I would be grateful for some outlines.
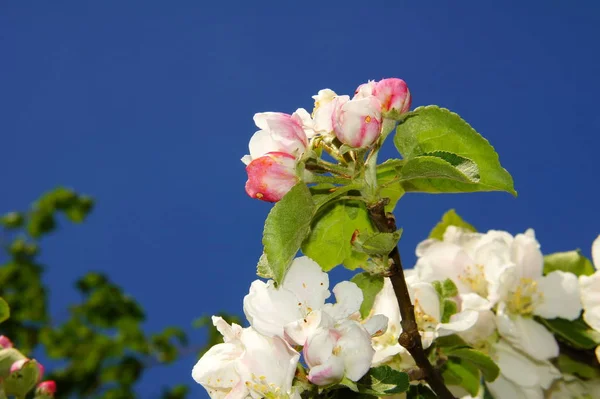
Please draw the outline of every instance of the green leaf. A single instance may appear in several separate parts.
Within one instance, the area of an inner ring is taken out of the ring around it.
[[[407,392],[407,399],[437,399],[437,395],[427,386],[419,384],[417,385],[411,385],[409,390]]]
[[[273,274],[273,278],[277,284],[281,283],[292,261],[310,230],[310,224],[315,210],[315,206],[310,192],[304,183],[300,182],[289,191],[271,210],[265,223],[263,238],[264,251]]]
[[[385,207],[385,212],[392,212],[394,209],[399,199],[404,195],[405,191],[399,179],[401,167],[405,162],[404,160],[394,159],[389,159],[377,166],[377,181],[380,188],[379,193],[379,198],[389,198],[389,202]]]
[[[458,309],[458,307],[455,301],[447,298],[442,299],[442,309],[443,309],[441,322],[444,323],[448,323],[450,320],[451,316],[457,313]]]
[[[600,333],[597,332],[589,327],[583,320],[579,319],[572,321],[560,318],[551,319],[535,318],[542,323],[552,332],[571,346],[580,349],[593,349],[600,344]]]
[[[460,348],[469,347],[469,345],[461,338],[458,335],[454,334],[448,336],[440,337],[435,340],[436,346],[440,348]]]
[[[362,234],[369,234],[374,232],[365,206],[362,202],[350,200],[340,200],[325,206],[319,211],[314,219],[308,236],[302,245],[302,252],[314,260],[327,272],[337,265],[342,264],[348,269],[353,270],[365,264],[369,256],[353,251],[351,240],[355,230],[359,230]]]
[[[458,358],[450,358],[444,365],[442,369],[442,376],[447,385],[458,385],[462,387],[472,396],[476,396],[481,386],[479,369],[472,363]]]
[[[19,397],[25,397],[26,394],[34,388],[39,378],[39,366],[35,360],[30,360],[24,364],[20,370],[10,373],[4,381],[4,389],[7,395],[13,395]]]
[[[477,166],[473,161],[448,152],[439,151],[415,157],[407,161],[400,171],[399,178],[401,181],[405,181],[417,179],[447,179],[470,184],[479,183],[479,171]],[[432,155],[439,154],[445,156]]]
[[[0,224],[8,229],[14,229],[19,228],[23,225],[24,221],[23,214],[18,212],[10,212],[0,217]]]
[[[10,316],[10,309],[8,304],[4,299],[0,297],[0,323],[1,323],[7,320]]]
[[[557,360],[557,365],[560,371],[565,374],[569,374],[576,375],[583,378],[587,379],[591,379],[600,377],[600,371],[598,368],[588,364],[580,362],[564,354],[560,354]]]
[[[583,275],[591,275],[596,271],[591,261],[581,254],[580,250],[573,250],[575,251],[560,252],[544,256],[544,275],[557,270],[573,273],[578,276]]]
[[[475,163],[479,170],[479,181],[475,183],[466,183],[461,181],[435,177],[411,180],[403,183],[405,190],[436,193],[449,192],[505,191],[515,195],[512,177],[500,164],[497,153],[487,140],[480,135],[458,115],[447,110],[436,106],[418,107],[406,116],[397,128],[394,142],[398,150],[407,162],[419,156],[426,156],[431,153],[445,152],[454,154],[458,157],[469,160]]]
[[[380,396],[385,395],[390,395],[407,391],[409,387],[409,378],[407,373],[402,372],[395,370],[388,366],[378,366],[380,367],[371,368],[367,374],[356,383],[358,390],[362,393],[376,395]]]
[[[445,298],[450,298],[454,297],[458,295],[458,290],[455,284],[452,280],[448,278],[442,282],[442,296]]]
[[[371,255],[388,255],[397,245],[402,233],[402,229],[392,233],[378,232],[364,234],[360,233],[357,235],[352,243],[353,247],[356,251]]]
[[[273,272],[267,260],[267,256],[263,253],[260,257],[258,262],[257,265],[257,275],[260,277],[264,278],[269,279],[273,278]]]
[[[443,240],[443,236],[446,230],[450,226],[455,226],[469,231],[476,232],[477,230],[472,225],[465,221],[458,215],[454,209],[451,209],[442,216],[442,220],[431,230],[429,237],[434,239]]]
[[[447,351],[446,354],[451,358],[456,358],[473,364],[482,374],[484,379],[489,382],[493,381],[498,377],[500,370],[497,364],[488,356],[477,350],[468,348],[457,348]]]
[[[366,272],[364,272],[356,275],[350,280],[356,284],[363,292],[363,301],[360,308],[360,312],[363,319],[366,319],[370,313],[377,294],[382,290],[384,283],[383,276],[372,275]]]

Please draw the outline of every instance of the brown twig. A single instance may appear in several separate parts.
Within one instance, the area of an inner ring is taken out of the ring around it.
[[[430,363],[424,351],[415,316],[414,307],[410,298],[408,287],[405,279],[398,247],[395,247],[389,255],[392,262],[386,275],[391,281],[398,303],[400,311],[402,332],[398,341],[412,356],[420,370],[423,377],[438,397],[446,399],[456,399],[446,386],[442,377],[438,370]],[[371,220],[377,229],[382,232],[395,232],[397,228],[393,214],[386,214],[385,206],[389,200],[383,199],[368,208]]]

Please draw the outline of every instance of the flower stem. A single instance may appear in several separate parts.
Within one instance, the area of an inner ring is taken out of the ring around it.
[[[386,274],[390,279],[397,299],[400,311],[402,332],[398,341],[412,356],[415,361],[417,366],[421,369],[426,381],[438,397],[446,399],[455,399],[452,393],[448,390],[440,373],[429,361],[424,351],[416,320],[414,309],[414,305],[412,304],[404,274],[398,247],[391,251],[389,256],[392,262]],[[385,212],[385,206],[388,199],[382,199],[368,207],[369,213],[371,220],[377,229],[382,232],[393,232],[397,230],[394,215]]]

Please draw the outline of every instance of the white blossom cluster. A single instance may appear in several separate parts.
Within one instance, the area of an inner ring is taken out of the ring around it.
[[[554,336],[537,318],[551,319],[560,318],[573,321],[579,318],[583,309],[583,320],[591,327],[600,332],[600,270],[590,276],[581,276],[557,270],[543,275],[544,259],[533,230],[514,236],[502,231],[490,231],[486,233],[475,233],[450,225],[444,233],[443,240],[429,239],[419,244],[416,251],[418,258],[414,270],[410,270],[407,278],[423,343],[426,348],[438,337],[455,331],[465,341],[497,362],[501,375],[494,381],[485,385],[493,397],[500,399],[585,398],[600,388],[600,380],[584,381],[562,373],[551,363],[559,354],[559,346]],[[384,287],[377,297],[372,311],[389,317],[387,333],[373,339],[375,350],[374,364],[391,363],[405,368],[412,364],[409,354],[397,342],[401,331],[398,305],[390,283],[387,278]],[[458,312],[451,316],[449,323],[441,323],[440,301],[432,282],[451,278],[459,292],[454,299],[458,306]],[[600,236],[593,244],[593,258],[596,265],[600,262]],[[595,353],[600,359],[600,348]],[[483,386],[478,397],[483,397]]]
[[[213,322],[224,337],[224,343],[216,345],[205,354],[194,367],[192,377],[206,388],[211,398],[300,398],[300,387],[294,387],[293,382],[301,352],[305,363],[309,370],[307,380],[318,386],[324,386],[340,382],[344,377],[356,382],[367,373],[371,366],[375,352],[372,343],[372,337],[383,333],[388,323],[386,316],[375,315],[364,321],[360,321],[358,313],[364,294],[353,282],[345,281],[337,284],[333,289],[336,303],[325,303],[330,296],[328,274],[322,271],[320,266],[307,257],[299,257],[294,260],[282,284],[276,288],[272,279],[265,283],[258,279],[251,284],[250,291],[244,298],[244,311],[250,324],[247,329],[235,324],[231,326],[219,317],[213,317]]]
[[[579,276],[561,270],[543,274],[544,258],[532,230],[514,236],[502,231],[477,233],[451,226],[446,229],[442,240],[428,239],[418,245],[416,268],[407,271],[407,280],[424,348],[431,346],[437,338],[455,334],[470,345],[495,360],[500,368],[500,375],[494,382],[485,382],[485,387],[496,399],[513,398],[585,398],[600,388],[600,380],[585,380],[560,372],[552,362],[559,354],[559,346],[553,334],[537,320],[559,318],[573,321],[581,317],[592,328],[600,332],[600,270],[590,276]],[[276,287],[273,281],[254,280],[244,300],[244,312],[250,324],[246,329],[215,316],[212,321],[224,337],[224,343],[212,347],[193,368],[193,378],[205,387],[212,398],[299,398],[306,385],[297,383],[299,379],[325,388],[346,379],[357,382],[372,366],[387,365],[402,371],[414,367],[414,361],[398,341],[402,329],[398,303],[389,278],[384,279],[384,288],[377,294],[369,318],[361,319],[359,311],[364,294],[353,282],[345,281],[333,287],[336,303],[325,302],[330,296],[328,275],[309,257],[301,257],[294,260],[282,284]],[[457,305],[456,311],[445,321],[436,282],[451,279],[457,291],[452,299]],[[596,265],[600,262],[600,236],[593,244],[593,259]],[[455,394],[466,399],[472,398],[458,387],[452,387]],[[482,384],[478,398],[482,398],[485,391]],[[595,351],[600,358],[600,348]],[[307,374],[299,373],[306,368]]]

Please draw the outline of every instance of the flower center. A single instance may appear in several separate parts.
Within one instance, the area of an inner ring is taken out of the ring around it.
[[[511,292],[510,299],[507,303],[508,310],[512,313],[519,314],[524,316],[531,315],[533,311],[543,299],[543,293],[539,291],[538,282],[530,278],[521,278],[515,290]]]
[[[488,296],[488,284],[485,278],[484,266],[480,264],[465,267],[462,273],[458,275],[458,279],[464,284],[471,288],[473,292],[485,298]]]
[[[437,326],[438,322],[435,318],[424,312],[418,300],[419,299],[415,299],[414,304],[414,309],[416,321],[419,331],[427,332],[430,331],[435,331]]]
[[[246,385],[248,389],[257,393],[261,395],[261,397],[269,399],[282,399],[290,397],[286,394],[285,395],[281,393],[281,389],[272,383],[267,383],[266,376],[262,375],[258,377],[254,374],[251,374],[252,381],[246,381]]]

